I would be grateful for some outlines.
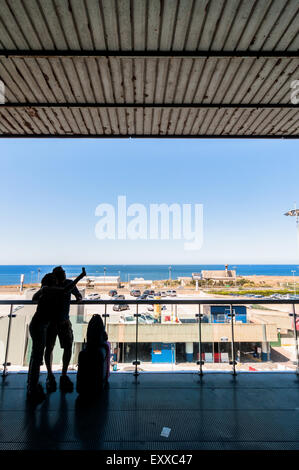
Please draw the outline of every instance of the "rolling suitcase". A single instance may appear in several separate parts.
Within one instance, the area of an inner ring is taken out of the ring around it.
[[[106,384],[107,371],[106,360],[107,351],[103,343],[107,338],[100,315],[93,315],[93,316],[89,323],[87,331],[87,343],[84,344],[83,349],[79,354],[78,359],[78,365],[76,389],[79,394],[90,395],[96,395],[102,391]]]

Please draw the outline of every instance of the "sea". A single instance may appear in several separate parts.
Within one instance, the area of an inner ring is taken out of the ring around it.
[[[157,280],[172,279],[182,276],[191,277],[193,273],[198,273],[202,270],[224,270],[224,265],[216,265],[211,265],[114,265],[85,265],[88,276],[120,276],[121,281],[126,282],[138,277],[142,277],[147,280]],[[22,273],[24,276],[24,284],[34,283],[38,283],[45,274],[52,271],[54,265],[0,265],[0,285],[15,285],[20,284],[20,280]],[[292,276],[294,270],[296,277],[299,273],[299,265],[272,265],[268,264],[262,265],[239,265],[229,265],[229,269],[235,269],[238,275],[262,275],[285,276]],[[72,277],[78,275],[81,271],[81,265],[63,265],[68,277]]]

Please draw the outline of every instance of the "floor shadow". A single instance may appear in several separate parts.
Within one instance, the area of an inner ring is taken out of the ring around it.
[[[80,443],[81,449],[101,449],[104,441],[105,431],[108,413],[109,411],[109,383],[105,389],[100,392],[97,396],[78,396],[75,405],[74,432],[76,441]]]
[[[51,408],[51,403],[55,397],[48,395],[43,403],[39,405],[35,405],[28,402],[26,404],[25,418],[26,428],[26,437],[25,441],[28,449],[59,449],[60,445],[60,442],[68,441],[70,437],[69,429],[71,424],[70,420],[67,397],[65,393],[58,393],[57,398],[59,401],[58,407]]]

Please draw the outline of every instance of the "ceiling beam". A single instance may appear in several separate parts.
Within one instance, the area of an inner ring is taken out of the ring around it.
[[[68,139],[72,138],[76,139],[80,138],[87,139],[89,138],[94,139],[131,139],[129,138],[143,139],[212,139],[285,139],[299,140],[299,134],[283,134],[279,135],[277,134],[273,135],[269,134],[265,135],[240,135],[236,134],[226,135],[214,135],[210,134],[196,135],[170,135],[162,134],[152,135],[122,134],[21,134],[8,134],[0,134],[0,139],[3,138],[37,138]]]
[[[131,108],[135,109],[146,108],[161,108],[184,109],[194,109],[192,108],[201,109],[201,108],[212,109],[216,108],[223,109],[294,109],[299,108],[299,104],[283,103],[236,103],[238,104],[230,103],[229,104],[223,103],[93,103],[65,103],[67,102],[59,103],[21,103],[8,103],[0,104],[0,108],[8,109],[13,108],[44,108],[102,108]]]
[[[100,50],[26,50],[16,50],[0,49],[0,57],[3,56],[7,58],[20,57],[27,58],[58,57],[97,57],[142,58],[206,58],[210,57],[229,58],[233,58],[237,57],[244,58],[299,58],[299,52],[287,50],[283,51],[266,51],[262,50],[254,51],[243,51],[239,50],[235,51],[215,51],[211,50],[185,51],[135,51],[122,51]]]

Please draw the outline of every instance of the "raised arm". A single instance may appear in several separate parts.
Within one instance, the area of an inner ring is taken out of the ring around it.
[[[84,277],[86,276],[86,272],[84,267],[82,267],[82,271],[78,277],[73,281],[63,288],[64,292],[67,293],[71,292],[79,281]]]

